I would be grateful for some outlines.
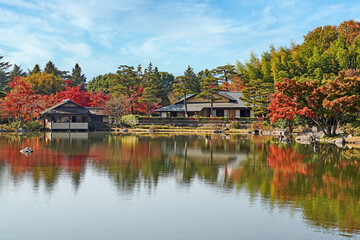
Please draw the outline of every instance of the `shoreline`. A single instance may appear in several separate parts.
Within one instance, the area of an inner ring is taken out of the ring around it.
[[[177,128],[113,128],[106,131],[69,131],[57,131],[53,133],[99,133],[122,134],[177,134],[175,135],[184,134],[201,134],[222,135],[220,134],[229,135],[234,135],[269,136],[275,137],[280,135],[278,134],[285,131],[282,129],[275,129],[272,131],[262,131],[266,134],[252,134],[253,130],[249,129],[208,128],[185,128],[181,127]],[[321,143],[339,145],[353,145],[360,148],[360,136],[354,136],[346,137],[344,135],[330,138],[319,137],[313,141]],[[44,133],[51,133],[51,131],[43,130],[38,131],[24,130],[0,130],[0,135],[9,133],[22,135],[25,134],[31,134],[35,133],[39,134]],[[293,141],[302,144],[311,144],[311,141],[296,141],[296,137],[308,137],[310,133],[297,133],[292,136]]]

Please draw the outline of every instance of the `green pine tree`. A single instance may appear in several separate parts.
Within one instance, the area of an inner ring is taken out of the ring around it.
[[[115,74],[111,73],[103,75],[99,75],[93,78],[87,85],[87,90],[93,92],[97,92],[102,91],[106,94],[109,94],[110,92],[110,88],[113,83],[115,80]]]
[[[201,93],[200,93],[196,96],[202,97],[205,99],[206,99],[211,103],[210,114],[211,117],[215,117],[213,115],[213,104],[216,100],[220,99],[216,96],[219,92],[220,91],[220,87],[218,83],[218,79],[211,74],[212,73],[207,70],[205,70],[202,76],[201,83],[200,81],[201,87]]]
[[[4,56],[0,55],[0,90],[4,90],[3,91],[9,86],[7,85],[9,78],[8,79],[9,75],[8,69],[11,67],[11,64],[8,62],[2,60]]]
[[[82,75],[82,70],[80,66],[79,66],[77,62],[72,70],[72,73],[70,78],[72,87],[73,86],[77,86],[81,84],[82,84],[82,90],[85,90],[86,86],[86,79],[87,79],[85,75],[83,73]]]
[[[189,76],[179,76],[175,78],[175,81],[173,85],[174,91],[177,94],[181,96],[183,96],[184,101],[185,117],[188,117],[187,106],[187,95],[193,92],[193,80],[192,82]]]
[[[16,77],[22,77],[26,76],[26,74],[21,68],[21,67],[15,64],[14,64],[12,69],[10,73],[9,74],[7,82],[11,81]],[[7,92],[10,91],[10,87],[6,85],[3,90]]]
[[[219,83],[220,84],[222,84],[224,82],[229,83],[233,77],[238,76],[238,73],[237,73],[234,65],[233,65],[227,64],[229,65],[220,66],[215,69],[214,69],[211,71],[216,78],[218,79]]]
[[[159,96],[161,99],[161,105],[168,105],[170,102],[168,98],[168,94],[173,90],[173,85],[175,78],[173,74],[166,72],[159,72],[160,78],[160,86],[161,84]]]
[[[129,100],[131,108],[131,114],[134,114],[134,104],[133,100],[137,92],[139,83],[139,78],[138,78],[133,66],[120,65],[118,68],[117,74],[114,76],[114,80],[111,84],[111,86],[110,90],[113,95],[117,97],[121,96],[122,95],[126,96]]]
[[[67,79],[71,77],[67,74],[70,72],[66,71],[62,71],[57,68],[52,61],[49,61],[46,65],[44,69],[44,72],[49,74],[53,74],[57,77],[61,77],[63,79]]]
[[[201,88],[199,79],[195,73],[193,69],[193,68],[190,67],[190,64],[186,70],[185,69],[184,76],[190,77],[189,78],[189,80],[191,84],[192,89],[192,93],[194,93],[196,94],[200,92]]]
[[[41,73],[42,72],[39,65],[37,64],[36,64],[33,69],[33,70],[30,71],[28,68],[28,75],[36,74],[37,73]]]
[[[243,90],[242,92],[242,96],[240,99],[245,102],[245,106],[247,107],[251,107],[254,112],[254,115],[258,117],[263,117],[267,115],[268,111],[267,109],[269,105],[270,101],[270,96],[273,94],[274,90],[273,84],[265,82],[260,79],[256,79],[258,80],[252,80],[247,84],[245,85]]]
[[[160,98],[158,98],[161,86],[160,79],[160,75],[157,68],[153,69],[151,62],[148,67],[148,68],[145,69],[144,74],[142,74],[142,79],[141,84],[143,88],[142,97],[141,95],[140,101],[148,103],[149,107],[149,114],[151,117],[152,111],[152,104],[157,103],[159,99]]]

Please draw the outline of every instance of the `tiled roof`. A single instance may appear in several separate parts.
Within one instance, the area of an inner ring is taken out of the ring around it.
[[[104,116],[108,116],[110,115],[108,111],[106,109],[98,107],[84,107],[91,112],[90,113],[90,114],[95,115]]]
[[[248,108],[242,100],[239,98],[243,96],[241,92],[234,92],[220,91],[219,94],[220,95],[229,99],[231,101],[227,102],[214,102],[213,107],[214,108]],[[156,110],[154,111],[163,112],[181,112],[185,111],[183,101],[183,99],[181,100],[175,104],[163,107]],[[187,103],[187,108],[189,112],[195,112],[200,111],[204,108],[209,108],[211,107],[211,103],[196,103],[190,102],[192,103]],[[187,99],[196,96],[195,94],[191,94],[187,96]]]
[[[68,99],[67,99],[41,112],[40,115],[70,115],[74,114],[83,115],[89,115],[90,113],[91,112],[87,109],[83,107]],[[78,106],[77,108],[71,107],[60,107],[68,103],[71,103],[76,105]]]

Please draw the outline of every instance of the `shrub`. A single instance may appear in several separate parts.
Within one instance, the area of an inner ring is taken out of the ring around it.
[[[150,130],[154,130],[158,128],[156,127],[158,126],[152,125],[149,127]]]
[[[272,127],[267,125],[266,122],[252,122],[250,125],[250,129],[253,130],[257,129],[258,130],[263,131],[267,131],[272,130]]]
[[[286,120],[284,119],[280,119],[272,125],[274,126],[274,127],[279,129],[283,129],[287,127],[288,124]]]
[[[15,131],[20,129],[21,128],[25,129],[26,130],[36,131],[41,130],[43,129],[43,125],[42,123],[38,121],[28,122],[23,123],[19,124],[21,123],[17,121],[15,122],[11,122],[13,123],[1,125],[1,127],[3,130],[10,131]]]
[[[126,116],[122,116],[120,121],[123,122],[124,122],[130,125],[134,125],[136,124],[139,117],[138,115],[124,115]]]
[[[199,117],[199,122],[202,123],[208,123],[209,119],[210,118],[204,117]]]
[[[19,129],[20,127],[20,122],[13,122],[9,124],[5,124],[1,126],[2,129],[8,131],[14,131]]]
[[[244,122],[236,121],[232,121],[230,124],[230,128],[236,129],[240,129],[243,128],[244,124]]]
[[[27,122],[23,124],[22,128],[26,130],[37,131],[43,129],[43,124],[41,122],[37,121],[32,121],[34,122]]]
[[[343,131],[354,136],[360,136],[360,126],[357,126],[353,124],[347,124],[342,127]]]

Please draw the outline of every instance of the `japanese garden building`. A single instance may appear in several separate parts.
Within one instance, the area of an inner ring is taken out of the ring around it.
[[[83,107],[68,99],[61,102],[47,109],[40,113],[44,120],[45,127],[52,131],[80,131],[99,130],[103,130],[108,128],[109,118],[107,111],[101,108],[95,107]]]
[[[245,106],[245,104],[240,98],[243,94],[239,91],[237,92],[221,91],[215,95],[216,99],[213,104],[213,117],[226,117],[230,118],[249,117],[254,117],[253,111],[250,106]],[[197,97],[196,94],[191,94],[186,96],[187,110],[189,117],[196,115],[203,117],[210,117],[211,102],[207,99],[201,97]],[[176,117],[185,116],[184,98],[174,104],[154,110],[160,112],[162,117]]]

